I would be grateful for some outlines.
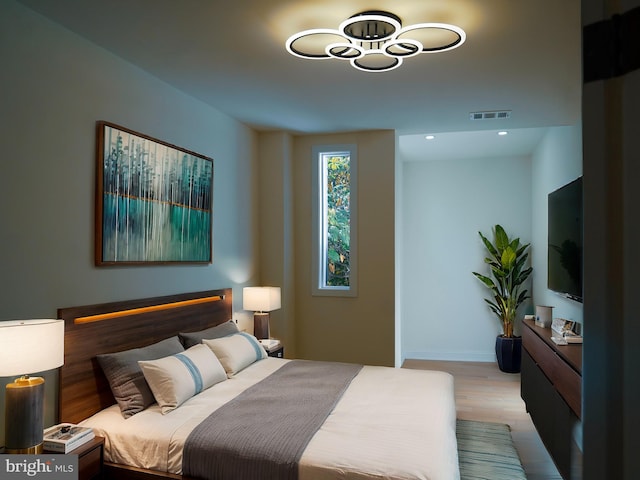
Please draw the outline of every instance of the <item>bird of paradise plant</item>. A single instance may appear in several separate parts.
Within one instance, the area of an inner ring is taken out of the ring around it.
[[[527,251],[530,244],[521,245],[519,238],[510,239],[501,225],[497,225],[493,228],[494,242],[489,241],[482,233],[478,232],[489,254],[485,259],[485,263],[490,267],[491,277],[483,275],[477,272],[472,272],[492,293],[492,299],[485,299],[491,310],[498,317],[503,330],[503,336],[509,338],[514,337],[514,325],[518,307],[529,297],[523,285],[532,272],[532,267],[525,267],[529,255]]]

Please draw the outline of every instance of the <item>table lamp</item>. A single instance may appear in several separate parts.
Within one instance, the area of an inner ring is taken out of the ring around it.
[[[36,454],[42,452],[44,421],[44,379],[40,377],[30,377],[30,373],[40,372],[60,367],[64,362],[64,320],[37,319],[36,320],[0,321],[0,377],[5,377],[22,375],[6,386],[5,399],[5,453],[14,454]]]
[[[269,312],[281,308],[281,291],[280,287],[245,287],[243,290],[243,310],[254,311],[254,336],[259,339],[266,339],[270,338],[269,329]]]

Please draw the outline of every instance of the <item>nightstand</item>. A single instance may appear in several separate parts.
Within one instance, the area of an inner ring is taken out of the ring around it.
[[[268,356],[270,357],[283,358],[284,356],[284,348],[281,344],[280,346],[270,351],[267,351]]]
[[[78,480],[90,480],[102,478],[103,474],[104,442],[104,437],[95,436],[93,439],[68,453],[78,455]]]

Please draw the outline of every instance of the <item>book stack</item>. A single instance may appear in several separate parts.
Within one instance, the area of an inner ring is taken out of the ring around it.
[[[263,346],[267,352],[272,352],[280,348],[281,344],[279,340],[275,339],[261,339],[260,342]]]
[[[560,335],[552,335],[551,339],[555,344],[560,345],[583,344],[583,337],[572,332],[565,332]]]
[[[563,337],[567,344],[583,344],[583,337],[571,331],[568,331],[563,333]]]
[[[43,449],[46,451],[61,453],[68,453],[83,444],[94,438],[95,434],[91,428],[81,427],[73,424],[63,423],[49,428],[44,431],[43,442]]]

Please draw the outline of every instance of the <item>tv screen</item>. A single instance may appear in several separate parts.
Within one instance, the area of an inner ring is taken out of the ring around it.
[[[583,199],[582,176],[572,182],[548,194],[548,289],[573,300],[582,302],[583,296],[582,270],[583,234]]]

